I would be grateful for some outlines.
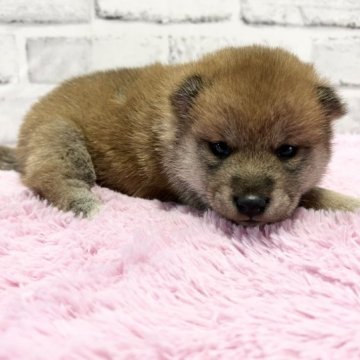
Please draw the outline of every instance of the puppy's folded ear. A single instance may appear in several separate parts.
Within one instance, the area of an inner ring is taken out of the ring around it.
[[[203,80],[200,75],[192,75],[186,79],[182,82],[177,90],[171,95],[170,100],[174,108],[176,114],[181,118],[186,118],[196,97],[197,97],[202,88],[203,88],[204,84]]]
[[[330,86],[318,85],[317,88],[318,99],[324,110],[325,115],[331,120],[338,118],[346,114],[346,109],[345,105],[341,100],[334,89]]]

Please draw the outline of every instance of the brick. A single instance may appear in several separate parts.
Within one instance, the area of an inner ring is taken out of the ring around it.
[[[32,83],[57,83],[66,79],[96,70],[101,70],[119,67],[132,67],[141,66],[157,62],[167,63],[168,59],[168,38],[166,37],[136,34],[127,34],[122,36],[112,37],[100,37],[91,39],[85,38],[60,38],[56,37],[52,38],[34,38],[28,39],[27,48],[27,53],[29,65],[29,78]]]
[[[27,46],[27,54],[29,66],[29,78],[31,82],[38,83],[54,83],[62,81],[68,78],[86,73],[90,70],[91,57],[91,44],[90,40],[83,38],[35,38],[33,39],[28,39]]]
[[[95,38],[92,43],[92,62],[91,69],[94,70],[114,68],[121,67],[130,67],[141,66],[157,62],[167,63],[168,59],[168,41],[167,37],[151,36],[131,34],[108,38]]]
[[[356,0],[319,0],[315,1],[311,0],[242,0],[241,7],[241,14],[246,23],[263,24],[302,25],[321,25],[347,27],[360,27],[360,2]]]
[[[104,18],[112,18],[126,20],[137,20],[166,23],[171,22],[191,22],[220,21],[230,19],[233,13],[237,11],[237,0],[181,0],[153,0],[149,1],[139,0],[97,0],[96,8],[98,16]]]
[[[85,22],[90,21],[91,15],[91,2],[87,0],[30,0],[0,0],[0,22],[13,23],[13,22],[28,23],[62,23]]]
[[[207,53],[229,46],[244,46],[256,44],[275,47],[281,47],[296,54],[305,61],[310,61],[311,45],[310,39],[302,36],[298,33],[284,33],[280,34],[272,31],[259,31],[254,29],[247,33],[243,33],[240,35],[201,35],[179,36],[174,35],[170,37],[170,50],[169,59],[170,63],[176,63],[194,60]]]
[[[314,42],[313,47],[313,61],[322,74],[328,77],[332,82],[343,85],[360,85],[360,37],[348,37],[344,38],[332,38],[322,39]]]
[[[14,36],[10,35],[0,35],[0,84],[12,82],[16,81],[17,75],[17,68],[18,70],[17,58],[18,56],[16,46],[16,40]]]

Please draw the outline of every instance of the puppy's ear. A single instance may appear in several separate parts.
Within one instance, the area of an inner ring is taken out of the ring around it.
[[[186,118],[196,97],[197,97],[202,88],[203,88],[204,84],[203,80],[200,75],[192,75],[183,81],[177,90],[172,94],[170,99],[176,113],[180,118]]]
[[[319,101],[323,108],[326,116],[331,120],[338,118],[346,114],[346,109],[345,105],[341,100],[333,88],[329,86],[319,85],[317,87],[317,92]]]

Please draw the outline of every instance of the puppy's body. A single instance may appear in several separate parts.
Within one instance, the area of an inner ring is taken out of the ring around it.
[[[87,173],[85,181],[92,182],[96,179],[100,184],[134,196],[154,198],[162,195],[166,198],[169,191],[167,181],[161,165],[161,152],[163,147],[159,138],[164,135],[165,127],[163,112],[169,111],[163,99],[166,95],[159,85],[154,90],[154,82],[164,79],[166,73],[160,65],[141,70],[123,70],[100,73],[70,80],[51,93],[31,109],[21,130],[18,147],[19,163],[25,175],[25,183],[31,167],[39,175],[39,165],[50,169],[41,171],[42,177],[53,171],[59,175],[65,164],[59,163],[64,160],[67,166],[75,164],[80,173]],[[43,147],[40,155],[35,155],[41,144]],[[45,156],[42,165],[38,162],[40,156]],[[50,156],[54,156],[53,162],[48,161]]]
[[[67,81],[33,106],[21,128],[16,157],[24,183],[61,209],[89,215],[97,211],[99,202],[89,189],[97,182],[102,185],[133,196],[181,202],[200,208],[212,208],[224,216],[237,222],[270,222],[280,220],[291,214],[301,200],[306,207],[352,209],[359,204],[355,200],[351,205],[347,198],[338,198],[339,202],[327,201],[327,192],[314,190],[322,175],[330,158],[331,121],[344,113],[343,106],[332,89],[317,76],[312,67],[301,62],[297,58],[282,50],[259,47],[226,49],[189,64],[174,66],[153,65],[144,68],[119,70],[97,73]],[[285,144],[295,146],[297,154],[292,158],[279,158],[278,149]]]

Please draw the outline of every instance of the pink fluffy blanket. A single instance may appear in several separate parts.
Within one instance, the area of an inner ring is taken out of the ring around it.
[[[92,221],[77,219],[70,214],[62,213],[36,198],[20,182],[15,172],[0,172],[0,359],[229,359],[360,359],[360,214],[314,212],[300,209],[287,221],[262,228],[248,229],[234,225],[211,212],[199,214],[186,207],[132,198],[101,188],[94,189],[104,203],[102,213]],[[360,195],[360,136],[350,135],[336,138],[334,157],[324,184],[330,188]]]

